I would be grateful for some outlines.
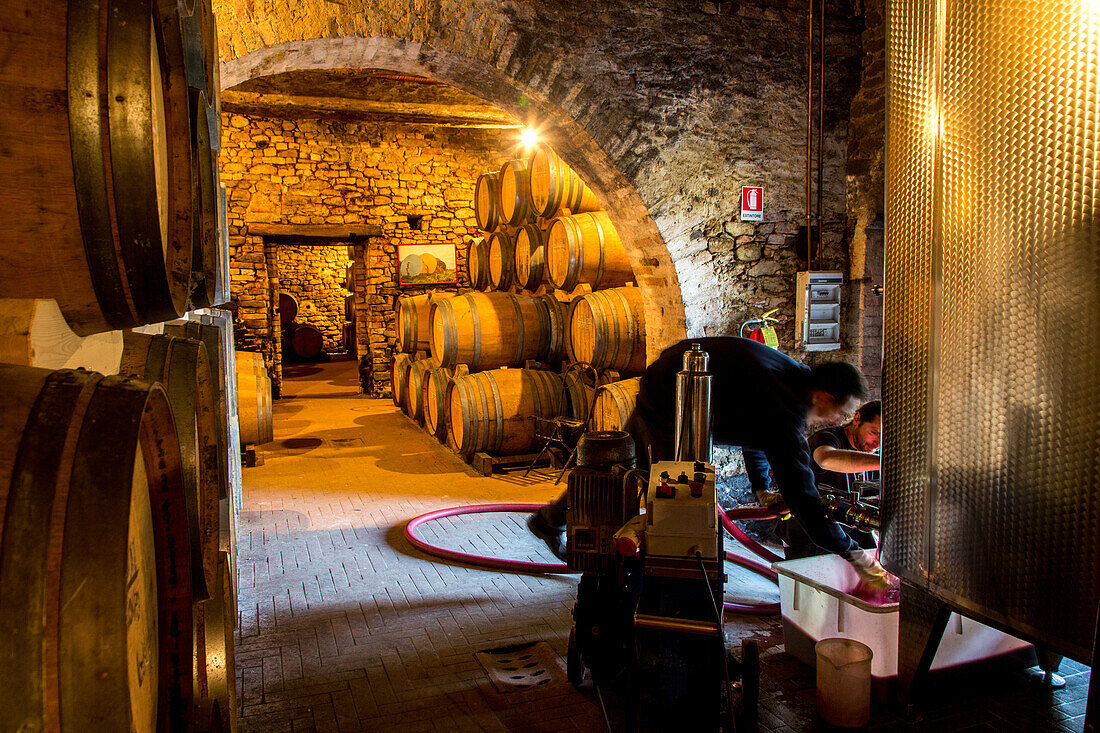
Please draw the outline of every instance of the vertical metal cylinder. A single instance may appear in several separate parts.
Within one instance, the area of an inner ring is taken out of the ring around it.
[[[677,375],[676,390],[675,452],[674,461],[697,461],[710,462],[712,445],[711,430],[711,383],[712,375],[709,371],[709,355],[697,344],[693,344],[691,349],[683,354],[682,370]]]

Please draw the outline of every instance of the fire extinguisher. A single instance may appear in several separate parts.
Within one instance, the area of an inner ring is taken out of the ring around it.
[[[764,344],[772,348],[779,349],[778,339],[773,324],[779,321],[772,316],[779,310],[776,308],[763,314],[760,318],[749,319],[742,324],[741,329],[741,336],[745,338],[745,328],[751,326],[757,326],[749,332],[747,338]]]

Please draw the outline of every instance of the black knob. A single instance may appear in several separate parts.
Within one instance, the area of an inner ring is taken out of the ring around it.
[[[694,472],[698,473],[705,471],[705,464],[699,460],[694,463]]]
[[[677,478],[677,484],[688,484],[689,480],[686,473],[681,473]]]

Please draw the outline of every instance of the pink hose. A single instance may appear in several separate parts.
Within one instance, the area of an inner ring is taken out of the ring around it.
[[[536,503],[498,503],[446,508],[422,514],[408,521],[404,529],[404,535],[409,543],[429,555],[476,567],[534,573],[578,573],[563,563],[541,563],[484,556],[446,549],[426,542],[416,535],[416,529],[427,522],[448,517],[472,514],[506,512],[534,512],[544,505]],[[728,510],[722,515],[723,525],[734,537],[751,551],[771,562],[783,559],[750,538],[734,524],[732,520],[748,520],[777,518],[778,514],[766,508],[743,508]],[[779,603],[745,603],[725,602],[724,610],[736,613],[755,615],[773,615],[779,613]],[[777,583],[778,575],[768,566],[727,551],[725,556],[727,560]]]

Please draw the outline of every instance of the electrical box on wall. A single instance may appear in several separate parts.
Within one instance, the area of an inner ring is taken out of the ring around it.
[[[809,351],[828,351],[840,349],[840,323],[841,289],[843,282],[843,273],[834,271],[819,271],[815,272],[797,272],[796,277],[796,347]]]

